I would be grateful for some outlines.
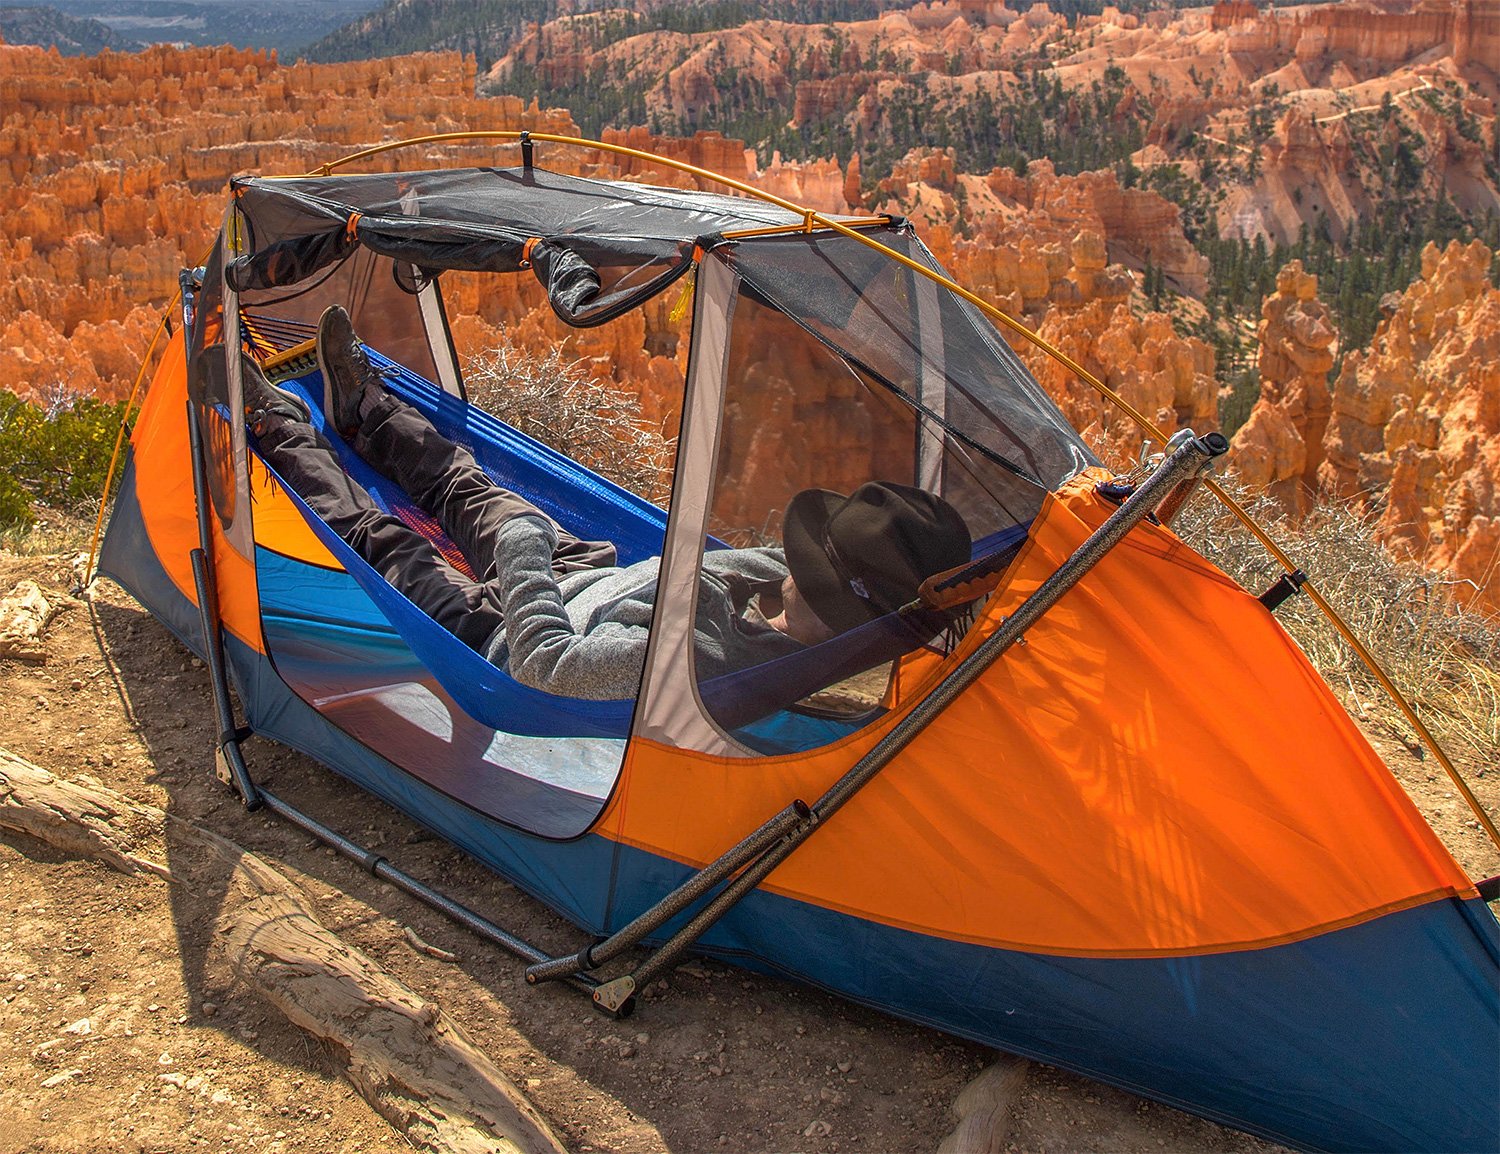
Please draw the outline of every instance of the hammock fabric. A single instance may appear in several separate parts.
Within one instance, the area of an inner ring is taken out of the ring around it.
[[[469,404],[448,396],[371,349],[371,358],[395,393],[424,412],[441,433],[470,450],[490,478],[527,498],[581,537],[615,541],[622,566],[659,554],[666,513]],[[411,651],[465,712],[482,724],[519,735],[627,737],[635,700],[595,701],[550,694],[519,683],[448,632],[389,583],[318,517],[285,481],[276,476],[317,537],[370,598]],[[819,689],[921,647],[931,633],[917,630],[898,613],[891,613],[798,653],[703,682],[698,690],[718,720],[733,730],[763,719]],[[429,537],[435,548],[468,571],[470,566],[432,518],[330,431],[320,410],[321,376],[315,373],[281,385],[297,387],[313,412],[312,422],[337,448],[346,471],[370,493],[376,504]],[[808,738],[828,741],[829,722],[820,718],[800,727],[795,719],[783,719],[775,737],[747,735],[764,752],[790,752]],[[1024,525],[976,543],[976,557],[1011,549],[1025,537]]]

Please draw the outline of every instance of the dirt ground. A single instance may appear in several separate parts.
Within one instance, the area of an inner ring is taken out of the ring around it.
[[[246,812],[213,777],[211,708],[206,670],[120,589],[101,580],[88,600],[71,599],[72,558],[0,554],[0,596],[28,577],[61,607],[49,630],[44,664],[0,661],[0,745],[60,776],[92,775],[115,790],[215,831],[268,860],[312,895],[324,924],[458,1020],[538,1107],[573,1151],[933,1151],[954,1126],[953,1100],[995,1053],[782,981],[699,960],[680,967],[626,1021],[608,1021],[569,989],[525,986],[520,965],[281,822]],[[337,1075],[329,1054],[235,981],[210,946],[222,880],[198,875],[179,884],[119,874],[18,835],[0,835],[0,1151],[168,1152],[210,1150],[385,1152],[409,1148]],[[390,854],[399,864],[546,949],[574,948],[581,938],[568,924],[404,818],[301,756],[254,738],[245,747],[253,772],[285,798]],[[1032,1151],[1272,1151],[1275,1147],[1058,1070],[1032,1065],[1013,1118],[1008,1149]],[[1429,767],[1388,741],[1384,750],[1474,877],[1497,872],[1459,800]],[[457,956],[451,963],[416,952],[402,933],[405,927]],[[1475,781],[1496,804],[1494,772]]]

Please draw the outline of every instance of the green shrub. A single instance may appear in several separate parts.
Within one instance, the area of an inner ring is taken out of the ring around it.
[[[75,513],[97,507],[124,410],[124,402],[106,403],[90,397],[77,398],[61,393],[46,407],[31,403],[0,389],[0,526],[29,526],[35,519],[35,506]]]

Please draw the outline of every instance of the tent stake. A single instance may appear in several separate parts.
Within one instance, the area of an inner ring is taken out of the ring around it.
[[[794,824],[632,973],[605,983],[593,992],[597,1007],[619,1015],[629,1014],[635,994],[667,969],[726,912],[751,891],[880,771],[1031,627],[1170,493],[1182,482],[1199,476],[1228,449],[1228,441],[1219,433],[1188,439],[1043,582],[993,633],[815,803],[807,820]],[[712,882],[734,870],[721,857],[632,923],[626,930],[648,923],[640,937],[686,906],[682,896],[690,888],[701,894],[709,887],[702,876],[713,872]],[[588,960],[591,950],[574,956]]]

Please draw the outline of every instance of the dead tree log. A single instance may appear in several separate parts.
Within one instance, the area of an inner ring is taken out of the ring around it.
[[[960,1123],[939,1145],[938,1154],[1002,1154],[1006,1147],[1015,1109],[1029,1070],[1029,1064],[1025,1059],[1009,1054],[1000,1054],[996,1062],[982,1071],[960,1092],[953,1106]]]
[[[183,867],[167,868],[165,847],[171,842],[173,862],[198,862],[226,883],[214,946],[224,950],[236,973],[303,1029],[330,1043],[359,1093],[417,1149],[442,1154],[560,1154],[564,1149],[543,1119],[504,1074],[436,1004],[425,1000],[321,925],[296,885],[266,862],[216,834],[118,794],[92,779],[63,780],[0,748],[0,827],[19,831],[71,854],[93,857],[128,875],[147,871],[172,883],[192,885],[194,877]]]

